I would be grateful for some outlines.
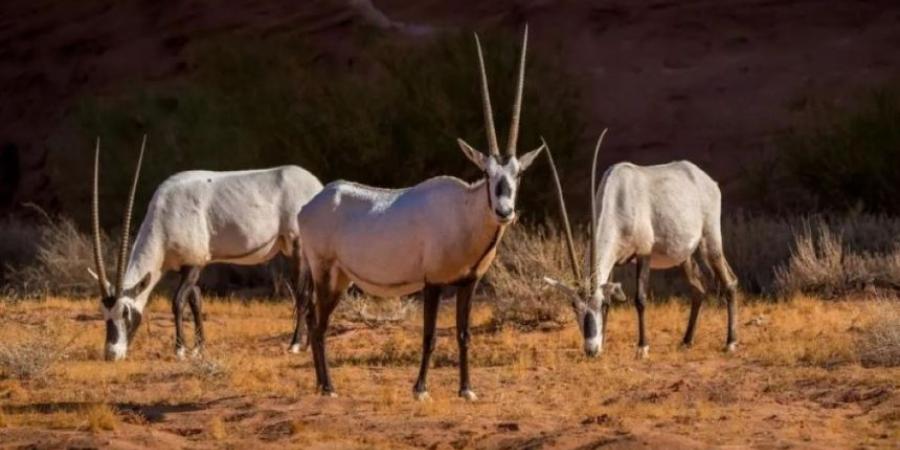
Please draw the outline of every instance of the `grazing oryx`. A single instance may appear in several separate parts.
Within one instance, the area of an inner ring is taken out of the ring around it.
[[[426,380],[430,359],[435,343],[435,328],[441,287],[457,285],[457,339],[460,355],[460,396],[468,400],[477,399],[470,386],[468,366],[469,318],[472,296],[480,279],[492,263],[504,230],[515,218],[515,202],[521,176],[543,149],[543,145],[517,159],[516,153],[524,78],[527,35],[526,26],[518,69],[518,78],[506,153],[501,155],[497,140],[481,47],[476,35],[484,113],[490,153],[485,155],[460,139],[458,143],[464,154],[484,172],[484,179],[471,184],[450,176],[438,176],[406,189],[382,189],[344,181],[330,183],[301,210],[298,218],[304,262],[313,282],[316,300],[307,317],[317,379],[317,388],[323,395],[334,395],[328,369],[324,341],[330,315],[351,282],[367,293],[379,296],[402,296],[424,290],[424,325],[423,354],[418,378],[414,386],[414,397],[421,400],[428,398]]]
[[[183,357],[185,352],[182,327],[182,310],[187,299],[195,321],[195,351],[200,351],[204,342],[200,292],[196,284],[202,268],[212,262],[252,265],[268,261],[280,251],[290,256],[298,253],[297,214],[306,202],[322,189],[320,181],[306,170],[293,165],[268,169],[229,172],[187,171],[172,176],[159,186],[153,196],[131,252],[128,251],[129,232],[134,198],[146,141],[145,135],[125,211],[114,289],[107,280],[100,240],[98,186],[99,156],[99,138],[95,152],[92,209],[95,267],[102,299],[101,309],[106,323],[106,360],[124,359],[129,344],[140,322],[151,291],[166,271],[180,270],[182,278],[172,302],[176,328],[175,348],[177,357]],[[291,349],[299,349],[300,317],[298,313]],[[294,292],[299,291],[300,271],[294,273]]]
[[[625,297],[620,284],[608,282],[614,265],[635,261],[637,268],[637,286],[635,302],[638,315],[638,358],[647,358],[649,350],[645,334],[644,310],[650,270],[682,266],[693,291],[690,315],[683,341],[684,346],[691,346],[702,300],[705,294],[698,267],[692,256],[696,253],[710,267],[727,291],[728,318],[726,348],[728,352],[736,350],[736,308],[737,280],[723,254],[720,218],[721,214],[721,194],[716,182],[694,164],[684,161],[652,166],[640,166],[629,163],[618,163],[606,171],[598,190],[594,192],[597,156],[605,131],[596,142],[591,177],[591,194],[590,260],[587,269],[588,282],[573,289],[545,276],[545,281],[560,288],[571,298],[577,321],[584,337],[584,351],[591,357],[601,352],[610,298],[624,302]],[[554,178],[566,230],[567,245],[575,279],[583,282],[579,272],[561,188],[554,166]]]

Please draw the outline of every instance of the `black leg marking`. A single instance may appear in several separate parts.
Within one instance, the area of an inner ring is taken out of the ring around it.
[[[317,296],[315,304],[315,328],[311,330],[312,344],[315,356],[318,362],[317,366],[319,377],[319,389],[322,394],[329,395],[333,394],[334,390],[330,376],[327,360],[327,356],[325,346],[325,336],[329,323],[330,316],[340,299],[342,292],[332,292],[326,281],[316,285],[316,292]]]
[[[195,328],[194,330],[195,338],[194,342],[195,352],[202,352],[205,341],[202,312],[202,300],[199,287],[197,285],[202,268],[200,267],[192,267],[189,273],[188,278],[190,285],[189,295],[187,296],[189,306],[193,316]]]
[[[305,313],[309,305],[309,300],[311,295],[312,283],[309,272],[304,269],[300,259],[299,248],[295,246],[292,268],[293,273],[292,282],[292,292],[295,309],[295,327],[290,346],[291,351],[299,350],[301,347],[301,342],[303,334],[303,327],[305,323]],[[311,328],[307,327],[307,338],[303,348],[308,347],[310,343],[308,333]]]
[[[461,285],[458,290],[457,295],[456,315],[457,335],[457,339],[459,350],[460,384],[459,395],[469,400],[475,400],[474,393],[471,391],[468,362],[468,346],[470,337],[469,322],[471,307],[471,300],[478,283],[479,279],[474,279]]]
[[[183,316],[183,311],[186,298],[191,290],[191,285],[189,281],[191,268],[186,266],[181,269],[181,280],[173,298],[172,304],[172,308],[175,324],[175,350],[178,357],[184,356]]]
[[[686,277],[692,289],[691,308],[687,328],[683,340],[683,344],[686,348],[692,345],[701,306],[706,294],[705,289],[699,277],[699,271],[696,263],[691,256],[683,265]]]
[[[650,271],[649,256],[639,256],[636,261],[637,267],[637,287],[636,291],[635,302],[638,318],[638,345],[639,349],[644,349],[647,345],[645,329],[645,323],[644,314],[647,290],[648,288]]]
[[[427,385],[426,380],[432,354],[434,350],[436,337],[435,335],[436,321],[440,299],[441,287],[436,285],[426,285],[423,292],[424,296],[424,301],[423,316],[424,320],[423,333],[423,345],[421,365],[418,377],[414,387],[414,394],[418,397],[427,393]]]

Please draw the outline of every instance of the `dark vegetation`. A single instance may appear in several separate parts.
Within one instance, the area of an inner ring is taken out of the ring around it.
[[[804,101],[805,119],[776,137],[775,142],[776,153],[772,158],[751,170],[747,178],[747,186],[758,209],[785,215],[801,212],[861,212],[900,215],[900,182],[896,172],[900,166],[900,82],[861,92],[853,104],[840,106],[813,99]]]
[[[112,226],[125,199],[126,189],[142,134],[149,133],[148,153],[136,204],[146,204],[158,184],[174,172],[202,167],[213,170],[233,170],[289,164],[303,165],[326,182],[341,178],[387,187],[409,186],[434,175],[449,174],[472,180],[479,175],[457,148],[457,136],[486,151],[486,142],[475,52],[471,33],[447,35],[419,45],[390,43],[370,34],[358,38],[368,42],[364,60],[353,61],[351,66],[319,61],[294,38],[218,40],[190,48],[190,72],[183,79],[149,86],[124,86],[110,94],[84,98],[68,117],[62,131],[52,140],[51,171],[64,210],[85,225],[90,189],[85,174],[90,165],[95,136],[100,136],[103,150],[102,189],[105,223]],[[530,54],[520,137],[521,152],[537,147],[544,135],[563,164],[567,163],[583,128],[572,82],[556,67],[551,56]],[[498,133],[502,144],[507,132],[520,37],[493,33],[482,36]],[[543,216],[552,198],[539,180],[548,174],[544,164],[539,164],[524,182],[521,209],[532,218]]]

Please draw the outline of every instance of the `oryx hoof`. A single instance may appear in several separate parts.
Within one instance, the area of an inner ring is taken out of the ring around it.
[[[333,398],[337,398],[338,394],[331,388],[326,389],[320,387],[318,390],[319,395],[323,397]]]
[[[724,350],[726,354],[727,353],[732,354],[737,352],[737,342],[732,342],[727,344]]]
[[[477,396],[472,390],[468,389],[464,389],[459,392],[459,396],[469,402],[477,401],[478,397]]]
[[[693,346],[693,342],[691,341],[683,341],[678,348],[684,351],[691,349]]]
[[[414,399],[419,402],[430,402],[432,399],[430,395],[427,391],[423,391],[419,392],[414,392]]]
[[[649,345],[643,345],[645,346],[641,346],[637,347],[636,355],[636,359],[640,360],[644,360],[649,358]]]
[[[299,343],[297,343],[291,345],[288,350],[289,353],[297,354],[301,353],[303,349]]]
[[[196,358],[202,357],[204,355],[205,351],[203,346],[197,346],[192,349],[191,353],[191,357]]]
[[[185,347],[177,347],[175,353],[177,359],[182,361],[186,359],[186,351]]]

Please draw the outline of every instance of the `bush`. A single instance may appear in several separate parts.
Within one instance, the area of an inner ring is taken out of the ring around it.
[[[819,222],[813,225],[807,224],[795,237],[794,249],[788,262],[776,271],[776,286],[782,296],[789,296],[799,293],[813,294],[825,298],[833,298],[853,293],[863,292],[874,293],[880,290],[887,290],[894,293],[900,292],[900,237],[894,233],[895,244],[893,248],[877,252],[866,252],[857,247],[847,247],[841,230],[835,231],[825,222]]]
[[[777,152],[773,160],[767,161],[748,173],[746,185],[762,210],[795,213],[799,211],[849,211],[894,214],[900,213],[900,184],[896,180],[896,168],[900,166],[900,85],[891,85],[863,93],[854,107],[837,107],[816,102],[809,106],[806,121],[782,133],[775,141]]]
[[[145,206],[156,186],[174,172],[191,169],[232,170],[291,164],[303,165],[326,182],[339,177],[386,187],[408,186],[440,173],[474,179],[479,171],[462,156],[455,141],[457,136],[486,151],[476,57],[471,33],[440,36],[425,43],[398,43],[379,36],[366,36],[363,55],[349,64],[321,61],[291,36],[212,41],[189,48],[189,74],[180,80],[151,86],[123,87],[111,95],[84,97],[67,117],[61,131],[50,141],[51,153],[48,164],[63,208],[80,223],[86,223],[90,186],[84,175],[90,168],[94,138],[100,135],[104,152],[101,172],[103,221],[117,227],[142,133],[149,133],[148,151],[136,204]],[[541,134],[553,145],[562,165],[569,160],[583,127],[574,86],[551,57],[534,51],[530,53],[520,137],[523,152],[539,145]],[[520,36],[493,33],[483,36],[497,126],[502,142],[507,131]],[[522,210],[539,217],[553,195],[539,180],[548,173],[544,163],[533,168],[523,185]],[[137,207],[137,223],[144,209]]]
[[[895,367],[900,366],[900,305],[895,301],[884,301],[875,304],[878,311],[875,321],[867,326],[857,341],[857,345],[860,361],[865,367]]]
[[[17,343],[0,345],[0,371],[8,377],[19,379],[42,379],[55,364],[66,357],[69,348],[74,338],[65,343],[56,331],[36,333]],[[49,330],[55,330],[54,326],[48,326]]]
[[[67,218],[49,220],[44,224],[30,228],[37,238],[29,243],[32,248],[33,260],[9,269],[7,290],[21,297],[41,297],[47,295],[64,295],[81,297],[91,295],[97,295],[97,282],[87,274],[87,268],[93,268],[93,243],[90,235],[82,233],[78,230],[73,221]],[[113,278],[115,271],[115,244],[105,234],[100,236],[104,251],[104,261],[107,266],[107,273]]]

